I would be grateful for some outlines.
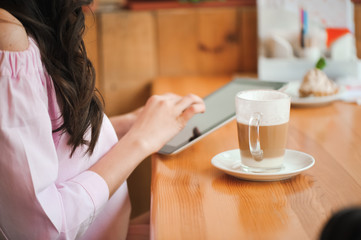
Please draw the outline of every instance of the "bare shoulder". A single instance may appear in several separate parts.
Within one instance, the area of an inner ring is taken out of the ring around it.
[[[15,17],[5,10],[0,8],[0,50],[15,51],[22,51],[27,49],[29,44],[27,34],[24,28],[20,22]]]

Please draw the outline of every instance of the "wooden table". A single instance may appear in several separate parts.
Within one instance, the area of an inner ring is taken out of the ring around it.
[[[351,103],[335,102],[327,106],[311,108],[292,108],[291,113],[287,148],[302,151],[314,156],[316,163],[312,168],[288,180],[272,182],[254,182],[241,180],[227,175],[210,164],[212,157],[221,152],[238,147],[236,128],[236,122],[233,121],[207,136],[191,147],[174,156],[166,156],[155,154],[152,158],[151,209],[151,238],[168,240],[213,239],[317,239],[324,224],[334,212],[343,208],[361,204],[361,107]],[[154,82],[153,93],[175,92],[183,95],[190,92],[204,96],[231,80],[231,77],[220,77],[194,78],[160,78]]]

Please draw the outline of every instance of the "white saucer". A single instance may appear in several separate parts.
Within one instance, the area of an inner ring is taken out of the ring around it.
[[[335,101],[340,99],[344,90],[341,86],[338,93],[333,95],[327,96],[313,97],[315,96],[303,97],[299,97],[299,93],[298,92],[301,82],[297,81],[293,81],[293,82],[288,83],[283,91],[289,95],[290,95],[291,99],[291,103],[293,106],[304,107],[310,107],[321,106],[329,104]]]
[[[241,179],[256,181],[274,181],[287,179],[292,177],[312,167],[315,163],[315,159],[311,155],[301,152],[287,149],[285,152],[284,166],[280,171],[276,172],[259,173],[249,172],[245,171],[240,165],[240,149],[235,149],[220,153],[212,158],[211,163],[217,168],[227,173],[228,174]]]

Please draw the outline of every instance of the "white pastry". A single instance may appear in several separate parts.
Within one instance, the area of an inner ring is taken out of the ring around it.
[[[300,87],[299,92],[300,97],[315,96],[326,96],[336,94],[338,91],[338,87],[336,83],[329,79],[325,73],[322,70],[315,68],[307,72],[303,79],[303,80]]]

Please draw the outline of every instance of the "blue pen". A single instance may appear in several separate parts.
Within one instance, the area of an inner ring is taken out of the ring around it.
[[[305,9],[301,8],[301,15],[300,13],[301,19],[301,25],[300,40],[300,44],[301,48],[304,48],[304,37],[305,33],[304,22],[304,10]]]
[[[308,33],[308,12],[305,10],[303,10],[303,18],[302,16],[303,22],[302,32],[302,36],[303,40],[302,38],[303,45],[302,47],[304,48],[306,44],[306,36]]]
[[[303,11],[303,24],[304,34],[307,34],[308,32],[308,12],[304,10]]]

